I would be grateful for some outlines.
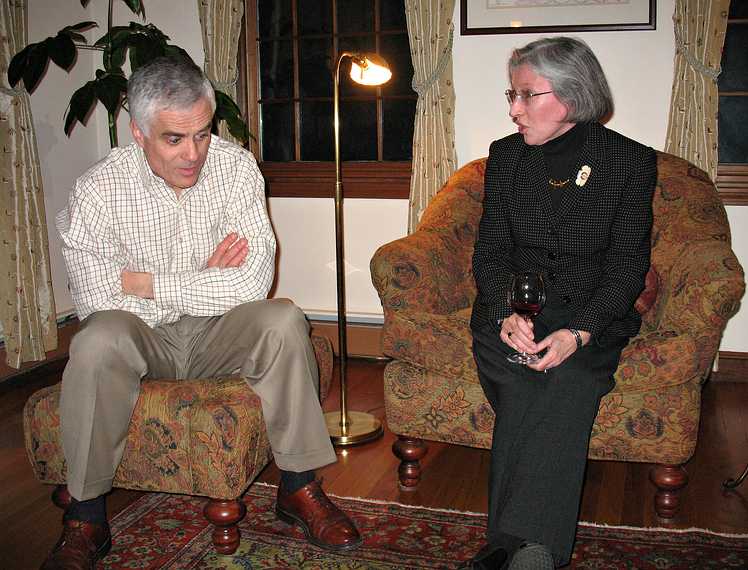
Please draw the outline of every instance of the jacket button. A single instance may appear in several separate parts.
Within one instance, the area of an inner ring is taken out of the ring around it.
[[[548,255],[548,259],[553,260],[557,259],[556,258],[556,254],[553,252],[549,252]]]
[[[548,276],[550,280],[555,280],[556,276],[556,273],[552,271],[548,273]]]
[[[562,299],[564,303],[569,304],[571,301],[570,297],[568,296],[563,296]]]

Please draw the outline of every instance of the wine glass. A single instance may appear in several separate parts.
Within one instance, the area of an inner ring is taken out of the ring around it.
[[[507,298],[509,305],[516,314],[529,321],[541,311],[546,299],[545,287],[541,274],[534,272],[522,272],[513,274]],[[522,352],[515,352],[506,357],[510,362],[527,365],[540,359],[539,355]]]

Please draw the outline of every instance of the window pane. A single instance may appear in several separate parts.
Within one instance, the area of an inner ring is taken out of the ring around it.
[[[748,2],[745,2],[745,0],[732,0],[730,3],[729,14],[729,18],[748,18]]]
[[[359,85],[350,78],[351,60],[347,58],[341,65],[340,76],[340,93],[342,97],[352,95],[367,96],[376,95],[376,87]],[[374,36],[359,36],[357,37],[345,37],[339,39],[339,54],[345,51],[354,52],[375,52],[375,40]]]
[[[373,0],[337,0],[337,11],[338,33],[343,34],[361,32],[374,32],[374,4]]]
[[[382,86],[382,93],[385,95],[408,95],[413,94],[411,87],[413,73],[413,69],[408,38],[406,34],[398,34],[394,35],[383,35],[381,41],[381,54],[387,61],[391,67],[393,75],[389,82]]]
[[[258,0],[258,32],[261,37],[288,35],[292,35],[292,17],[291,0]]]
[[[299,73],[301,97],[332,97],[333,93],[332,86],[332,74],[333,62],[331,61],[332,45],[332,39],[309,39],[299,41],[299,59],[302,63]]]
[[[297,0],[298,12],[299,31],[301,35],[314,34],[328,34],[332,33],[332,3],[328,0]]]
[[[412,156],[412,143],[416,105],[416,99],[404,99],[392,100],[384,99],[383,104],[383,160],[410,160]]]
[[[748,90],[748,24],[728,24],[721,64],[723,68],[718,80],[718,87],[720,91],[743,91]]]
[[[340,101],[340,126],[341,160],[377,160],[376,101]]]
[[[720,96],[719,101],[718,128],[719,147],[718,151],[719,163],[748,163],[748,125],[748,96]]]
[[[312,161],[330,161],[334,159],[332,110],[333,104],[329,102],[305,102],[301,104],[301,160]]]
[[[259,46],[261,99],[276,98],[293,98],[293,72],[292,41],[273,41],[271,42],[261,42]]]
[[[407,26],[405,12],[403,2],[387,0],[380,2],[381,10],[381,17],[380,24],[382,30],[391,30],[393,29],[406,30]]]
[[[261,104],[262,136],[262,159],[266,161],[287,161],[294,160],[293,125],[293,106],[290,102],[281,104]]]

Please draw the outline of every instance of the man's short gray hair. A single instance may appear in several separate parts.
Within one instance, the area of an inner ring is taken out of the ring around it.
[[[605,75],[596,56],[585,42],[571,37],[542,38],[515,50],[509,60],[508,67],[509,74],[519,66],[528,65],[538,74],[549,81],[557,98],[568,107],[568,113],[565,120],[573,123],[584,122],[603,121],[611,116],[614,108],[613,99]]]
[[[216,107],[215,96],[212,85],[200,68],[188,58],[183,56],[164,56],[157,58],[138,68],[131,76],[128,82],[127,97],[129,111],[131,118],[145,135],[149,136],[151,123],[156,112],[168,109],[184,110],[190,108],[200,100],[207,99],[214,113]]]

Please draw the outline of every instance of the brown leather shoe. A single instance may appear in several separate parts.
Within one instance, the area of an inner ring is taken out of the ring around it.
[[[97,561],[107,555],[112,545],[110,529],[108,524],[96,524],[70,519],[63,522],[63,529],[62,534],[54,548],[41,567],[41,570],[94,570]]]
[[[359,546],[362,542],[362,538],[350,518],[331,502],[322,489],[318,481],[313,481],[292,494],[287,494],[279,486],[276,504],[276,514],[283,521],[290,524],[298,524],[302,529],[306,537],[312,544],[325,549],[335,551],[351,550]]]

